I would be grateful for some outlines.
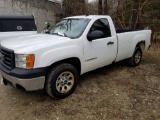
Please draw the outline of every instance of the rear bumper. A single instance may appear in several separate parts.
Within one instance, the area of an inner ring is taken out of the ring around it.
[[[25,79],[16,78],[7,74],[1,70],[0,69],[0,73],[3,77],[4,79],[5,77],[5,81],[6,80],[11,83],[13,83],[11,84],[15,87],[20,86],[26,90],[27,91],[32,91],[42,89],[44,88],[45,80],[45,76],[35,78]]]

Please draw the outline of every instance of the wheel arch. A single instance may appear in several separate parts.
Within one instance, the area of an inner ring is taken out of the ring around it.
[[[81,74],[81,63],[80,59],[76,57],[71,57],[73,58],[69,58],[61,60],[60,60],[50,65],[47,72],[48,73],[55,65],[63,63],[68,63],[72,65],[77,69],[79,74]]]
[[[128,58],[132,57],[133,54],[137,46],[138,47],[142,50],[142,53],[145,49],[146,42],[144,41],[146,40],[139,40],[141,41],[137,42],[132,46],[131,51],[128,56]]]
[[[145,43],[146,45],[145,40],[141,40],[143,41],[137,43],[136,47],[142,48],[141,49],[143,52],[145,49]]]

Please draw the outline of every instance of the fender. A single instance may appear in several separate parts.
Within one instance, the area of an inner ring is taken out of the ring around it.
[[[133,54],[137,45],[138,45],[138,43],[142,42],[146,42],[147,38],[148,37],[144,34],[140,34],[142,35],[138,35],[133,39],[132,44],[130,51],[128,55],[128,58],[132,57]]]
[[[55,63],[59,61],[64,60],[70,58],[78,58],[80,60],[81,64],[81,71],[83,71],[84,66],[82,61],[84,56],[83,55],[81,48],[77,46],[66,46],[68,47],[63,47],[54,49],[50,49],[45,52],[43,51],[44,52],[40,52],[38,53],[43,53],[38,56],[35,56],[39,58],[36,59],[35,68],[37,67],[39,68],[43,67],[50,66]],[[38,59],[40,60],[37,60]]]

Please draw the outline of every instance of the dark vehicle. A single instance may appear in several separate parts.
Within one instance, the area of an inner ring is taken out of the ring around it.
[[[8,39],[10,38],[23,36],[35,34],[37,33],[37,28],[35,22],[35,20],[33,16],[0,16],[0,41],[5,40],[3,39]]]

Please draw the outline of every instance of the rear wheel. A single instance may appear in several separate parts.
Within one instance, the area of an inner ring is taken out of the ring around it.
[[[63,63],[64,64],[59,64],[54,67],[53,68],[49,73],[47,77],[46,86],[46,90],[48,94],[52,97],[60,99],[64,98],[70,95],[75,89],[76,88],[79,76],[77,69],[72,65],[71,64]]]
[[[137,47],[136,48],[134,52],[132,57],[128,59],[128,63],[129,65],[134,67],[138,66],[141,62],[142,56],[142,52],[141,48]]]

